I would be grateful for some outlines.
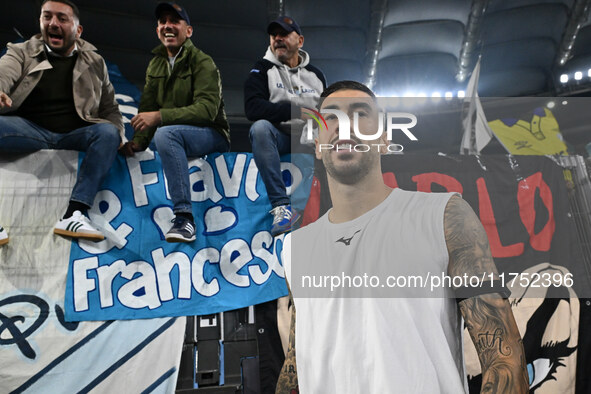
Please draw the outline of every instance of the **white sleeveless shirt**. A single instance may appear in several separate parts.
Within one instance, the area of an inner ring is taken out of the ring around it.
[[[372,267],[388,265],[400,274],[440,275],[447,272],[448,256],[445,240],[443,219],[445,207],[452,193],[421,193],[394,189],[388,197],[378,206],[350,222],[334,224],[328,220],[328,212],[313,223],[285,237],[282,257],[287,279],[291,287],[296,309],[296,360],[300,393],[377,393],[468,393],[463,360],[461,319],[455,299],[447,297],[418,298],[384,298],[384,292],[373,298],[371,289],[365,292],[369,297],[346,297],[351,294],[341,289],[333,292],[344,296],[326,296],[326,290],[318,298],[297,290],[293,280],[302,280],[296,264],[309,267],[313,264],[324,265],[334,262],[333,267],[353,267],[372,276]]]

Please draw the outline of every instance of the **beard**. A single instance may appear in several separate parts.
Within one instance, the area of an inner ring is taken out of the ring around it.
[[[285,45],[277,47],[274,47],[272,52],[275,56],[280,62],[284,63],[288,61],[293,57],[296,52],[297,54],[297,50],[298,49],[294,50]],[[283,51],[278,51],[278,49],[283,49]]]
[[[42,36],[44,41],[51,50],[60,55],[66,55],[73,47],[75,43],[76,39],[76,35],[74,32],[64,31],[50,31],[47,29],[42,32]],[[61,36],[62,42],[61,46],[55,46],[53,45],[49,36],[51,34],[57,34]]]
[[[329,151],[323,154],[323,162],[328,175],[341,184],[349,185],[353,185],[358,183],[370,173],[376,164],[379,164],[380,156],[370,153],[372,152],[354,153],[344,153],[339,160],[339,165],[335,165],[333,160],[332,151]],[[357,156],[361,155],[357,160],[352,156]],[[347,160],[347,155],[351,155],[351,158]]]

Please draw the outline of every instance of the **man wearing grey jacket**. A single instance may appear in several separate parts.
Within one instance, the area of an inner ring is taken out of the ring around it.
[[[248,119],[254,122],[250,129],[250,138],[254,159],[266,188],[272,208],[271,212],[274,217],[271,234],[275,236],[291,230],[292,225],[299,219],[300,215],[292,209],[280,169],[280,155],[289,153],[291,148],[290,133],[295,122],[303,123],[305,116],[302,110],[306,102],[313,101],[313,106],[326,86],[325,77],[319,69],[311,65],[309,55],[301,49],[305,39],[297,22],[288,16],[281,16],[269,24],[267,28],[270,38],[270,44],[263,59],[255,64],[251,70],[244,87],[245,97],[245,112]],[[300,119],[292,119],[292,104],[300,107]]]
[[[27,153],[42,149],[60,149],[84,151],[86,155],[81,164],[66,213],[56,224],[54,233],[69,237],[101,240],[105,237],[90,221],[85,211],[93,205],[95,196],[117,153],[117,149],[124,137],[123,122],[103,58],[95,52],[96,48],[80,38],[82,27],[79,22],[79,10],[70,0],[44,0],[41,7],[40,24],[40,34],[23,43],[8,45],[8,51],[0,60],[0,153]]]

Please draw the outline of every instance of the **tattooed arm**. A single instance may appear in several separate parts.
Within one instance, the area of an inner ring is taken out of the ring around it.
[[[523,344],[508,301],[495,293],[480,295],[468,298],[459,302],[460,310],[478,354],[482,371],[482,393],[527,393],[529,386]],[[497,277],[497,271],[489,247],[486,233],[476,215],[468,204],[459,197],[453,196],[446,205],[444,221],[445,234],[449,256],[448,274],[451,276],[476,275],[480,278],[484,272],[487,279],[491,273]]]
[[[295,322],[296,316],[295,305],[290,292],[291,314],[291,318],[288,348],[283,367],[277,382],[276,390],[276,394],[295,394],[299,393],[298,384],[296,363],[295,350]]]

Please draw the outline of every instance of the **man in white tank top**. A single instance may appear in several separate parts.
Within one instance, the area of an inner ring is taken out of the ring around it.
[[[277,393],[452,393],[467,392],[462,345],[462,317],[478,352],[482,368],[482,393],[527,393],[528,379],[522,342],[508,302],[506,291],[496,280],[497,275],[485,232],[476,215],[462,197],[448,193],[421,193],[389,188],[383,181],[380,160],[387,143],[385,133],[371,141],[362,141],[352,129],[347,139],[339,129],[339,115],[346,114],[353,126],[356,112],[359,128],[366,136],[378,130],[378,111],[373,92],[358,82],[340,81],[325,89],[320,107],[326,121],[316,140],[316,157],[324,162],[333,207],[317,221],[287,236],[284,240],[282,259],[294,302],[288,350],[284,366],[277,385]],[[419,287],[393,290],[377,282],[387,277],[417,278],[443,274],[453,277],[473,276],[484,279],[482,286],[443,286],[429,293]],[[351,148],[362,143],[373,148],[365,153]]]

